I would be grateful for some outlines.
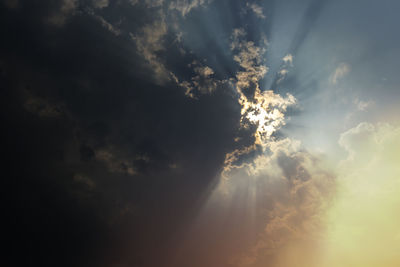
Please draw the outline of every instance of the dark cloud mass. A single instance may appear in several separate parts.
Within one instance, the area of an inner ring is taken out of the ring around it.
[[[0,0],[0,73],[3,168],[3,196],[7,266],[47,266],[140,267],[169,266],[173,267],[276,266],[279,257],[274,253],[289,242],[309,240],[309,233],[321,233],[322,211],[330,202],[335,191],[335,175],[314,155],[286,133],[299,121],[290,123],[291,117],[302,116],[303,106],[297,99],[313,100],[312,95],[319,89],[313,72],[307,80],[300,80],[302,66],[295,66],[308,39],[315,37],[320,17],[332,1],[304,1],[299,9],[296,1],[151,0],[45,0],[41,1]],[[341,75],[321,74],[336,85],[352,70],[349,63],[343,62],[335,71]],[[366,110],[371,102],[356,99],[359,106]],[[281,23],[280,14],[288,24]],[[336,57],[329,64],[337,63]]]
[[[1,14],[3,41],[1,47],[1,70],[3,139],[7,155],[5,180],[11,216],[10,227],[16,223],[14,230],[6,234],[12,239],[14,254],[11,260],[21,264],[80,266],[117,264],[121,256],[122,265],[137,266],[160,263],[166,255],[171,236],[194,211],[203,193],[217,176],[226,153],[232,145],[240,110],[230,88],[221,86],[212,96],[205,95],[200,102],[186,97],[183,89],[168,81],[161,86],[153,82],[151,70],[127,35],[116,36],[92,15],[90,3],[70,1],[73,10],[59,14],[68,1],[35,3],[21,0],[16,8],[5,8],[3,3]],[[62,25],[56,25],[48,19],[53,16],[64,16]],[[135,23],[137,12],[119,20]],[[110,6],[115,9],[132,8],[121,2],[122,7]]]

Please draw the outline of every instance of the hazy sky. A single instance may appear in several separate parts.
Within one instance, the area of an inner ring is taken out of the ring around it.
[[[13,266],[178,267],[400,267],[400,74],[400,37],[398,33],[400,2],[393,0],[258,0],[44,0],[40,1],[0,0],[0,78],[4,159],[3,175],[7,254]]]

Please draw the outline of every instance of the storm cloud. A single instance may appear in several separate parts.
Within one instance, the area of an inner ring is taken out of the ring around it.
[[[219,266],[289,266],[299,254],[301,266],[319,266],[312,253],[323,241],[327,232],[326,217],[334,204],[342,169],[364,149],[369,152],[378,144],[356,139],[364,133],[369,138],[382,129],[394,129],[365,122],[354,128],[356,120],[363,120],[382,105],[382,100],[354,88],[352,81],[369,75],[359,67],[361,56],[346,59],[340,52],[353,43],[332,42],[332,50],[327,52],[324,44],[326,29],[332,29],[329,18],[332,1],[306,1],[300,4],[293,1],[141,0],[46,0],[42,1],[0,0],[0,73],[2,134],[4,161],[3,178],[6,212],[6,236],[10,251],[7,259],[16,265],[69,266],[172,266]],[[326,114],[326,108],[338,109],[344,124],[334,129],[318,117]],[[393,76],[377,78],[376,87],[386,83],[395,84]],[[327,136],[314,138],[321,130],[331,130]]]

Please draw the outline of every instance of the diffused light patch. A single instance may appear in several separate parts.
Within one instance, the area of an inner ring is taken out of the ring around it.
[[[338,266],[347,267],[371,267],[380,266],[391,267],[400,266],[400,163],[400,129],[387,124],[374,125],[367,123],[361,123],[356,127],[342,134],[339,143],[348,152],[349,158],[342,162],[339,171],[338,182],[339,186],[336,200],[327,217],[328,227],[327,237],[323,264],[319,266],[334,267]]]
[[[257,101],[251,102],[246,99],[243,99],[243,103],[242,114],[253,124],[257,125],[257,129],[255,135],[256,139],[256,143],[265,146],[268,142],[272,134],[284,124],[284,111],[286,111],[287,106],[295,104],[296,100],[292,95],[288,95],[286,99],[270,91],[260,92],[262,91],[256,90],[254,98]]]

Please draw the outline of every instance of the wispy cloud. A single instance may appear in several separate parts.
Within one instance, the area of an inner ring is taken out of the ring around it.
[[[361,99],[357,98],[352,102],[355,104],[358,111],[366,111],[372,107],[375,103],[375,102],[371,100],[367,101],[359,100]]]
[[[183,17],[187,15],[192,9],[207,5],[208,3],[212,1],[213,0],[175,0],[170,2],[169,9],[172,10],[176,10],[180,12]]]
[[[285,64],[293,65],[293,56],[292,54],[288,54],[286,55],[282,58],[282,59]]]
[[[102,26],[110,32],[117,36],[121,34],[121,30],[119,29],[115,26],[110,23],[103,17],[99,15],[97,15],[93,12],[90,12],[90,14],[92,14],[95,19],[99,21]]]
[[[65,23],[68,17],[72,15],[76,9],[78,4],[78,0],[63,0],[61,3],[59,10],[48,18],[48,22],[56,26],[63,26]]]
[[[336,176],[325,167],[323,160],[318,156],[304,150],[299,141],[286,138],[278,141],[269,141],[268,146],[268,152],[256,157],[251,168],[244,166],[231,173],[230,179],[224,181],[221,185],[221,193],[231,195],[231,200],[239,190],[250,190],[247,188],[255,185],[258,189],[251,198],[247,199],[249,205],[256,209],[261,209],[266,216],[257,216],[248,211],[249,221],[253,215],[257,218],[255,223],[260,227],[257,237],[249,247],[241,254],[234,255],[231,260],[234,266],[257,266],[275,259],[286,260],[285,247],[296,246],[302,250],[305,244],[313,244],[314,248],[318,246],[318,241],[325,229],[325,213],[329,208],[336,191]],[[248,182],[241,182],[244,178]],[[247,187],[242,185],[248,183]]]
[[[142,28],[138,34],[130,34],[131,38],[136,43],[138,53],[140,53],[147,62],[149,66],[153,72],[158,83],[163,83],[171,78],[170,72],[166,68],[157,55],[158,52],[166,50],[163,44],[164,38],[166,36],[168,29],[167,25],[163,16],[161,16],[161,19],[157,20],[150,24],[146,25]]]
[[[66,114],[66,111],[62,104],[54,103],[50,100],[33,94],[29,91],[25,89],[23,93],[24,97],[24,107],[27,111],[32,113],[42,118],[55,118],[63,115]]]
[[[197,92],[204,94],[209,94],[214,92],[220,84],[227,82],[218,80],[213,77],[214,73],[214,70],[207,66],[202,66],[199,62],[195,61],[188,66],[192,68],[196,75],[192,77],[190,81],[185,81],[179,82],[176,77],[176,81],[181,87],[185,88],[185,95],[192,98],[196,98]]]
[[[107,7],[109,4],[109,0],[92,0],[93,4],[95,8],[101,8],[99,9]]]
[[[134,167],[133,164],[133,159],[126,158],[122,156],[115,154],[117,153],[110,148],[103,148],[105,149],[100,149],[96,151],[95,156],[97,160],[104,163],[107,167],[110,172],[119,173],[130,175],[134,175],[138,173],[137,172]]]
[[[351,69],[349,64],[345,63],[341,63],[335,70],[331,75],[329,79],[329,82],[334,85],[336,84],[349,73]]]
[[[252,11],[256,16],[262,19],[265,19],[266,17],[263,12],[263,8],[257,4],[255,3],[246,3],[246,7]]]

